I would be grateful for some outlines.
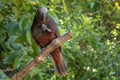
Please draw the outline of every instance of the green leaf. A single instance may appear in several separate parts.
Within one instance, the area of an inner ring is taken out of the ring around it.
[[[2,3],[7,3],[8,0],[2,0]]]
[[[22,43],[27,42],[26,36],[25,35],[21,35],[17,37],[15,41],[15,42],[20,43],[24,44]]]
[[[15,13],[15,18],[19,18],[20,16],[20,10],[19,9],[21,8],[17,7],[13,7],[14,15]]]
[[[29,44],[32,44],[31,39],[31,34],[29,30],[26,32],[26,37]]]
[[[19,49],[21,45],[19,43],[15,43],[15,41],[17,37],[18,36],[13,36],[15,35],[11,36],[9,37],[11,38],[9,38],[7,43],[9,44],[11,48],[15,49]]]
[[[25,2],[24,0],[23,3],[23,8],[27,11],[29,11],[31,7],[31,5],[26,3]]]
[[[14,33],[14,35],[18,33],[19,31],[18,24],[14,21],[9,21],[11,22],[7,22],[9,23],[4,26],[7,30],[8,32],[8,34],[13,35]]]
[[[0,22],[4,20],[4,17],[1,13],[0,16]]]
[[[21,59],[17,57],[16,59],[15,57],[14,64],[15,65],[13,65],[15,69],[18,69],[20,67],[20,63],[19,59]]]
[[[26,19],[27,18],[23,17],[22,18],[20,21],[19,26],[20,30],[22,30],[26,27],[27,23]]]
[[[10,53],[11,54],[7,55],[3,61],[4,64],[11,64],[14,60],[14,59],[16,56],[15,55]]]
[[[35,56],[40,52],[40,48],[35,42],[34,40],[32,43],[32,47],[34,51],[33,56]]]

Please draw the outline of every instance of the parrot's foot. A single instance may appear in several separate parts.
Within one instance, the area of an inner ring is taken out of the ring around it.
[[[47,26],[48,25],[42,24],[42,27],[43,31],[48,30],[46,31],[51,32],[51,28],[50,30]]]

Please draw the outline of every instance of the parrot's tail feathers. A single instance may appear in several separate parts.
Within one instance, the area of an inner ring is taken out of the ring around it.
[[[58,50],[58,53],[54,53],[51,55],[53,64],[54,64],[54,68],[56,72],[58,77],[61,77],[66,76],[67,72],[67,66],[62,57],[61,51],[60,53]]]
[[[66,76],[67,72],[67,67],[65,63],[66,62],[61,62],[63,63],[58,64],[60,63],[55,63],[54,67],[58,77],[61,77]]]

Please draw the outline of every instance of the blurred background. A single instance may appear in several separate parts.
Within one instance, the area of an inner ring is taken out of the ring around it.
[[[73,38],[67,42],[62,45],[62,47],[63,55],[68,67],[67,76],[61,78],[57,77],[50,59],[48,57],[45,62],[40,65],[29,73],[24,79],[25,80],[120,80],[120,1],[114,0],[0,0],[0,80],[9,80],[9,76],[10,76],[19,71],[26,65],[35,58],[40,51],[40,49],[34,41],[31,36],[31,34],[30,30],[33,20],[33,19],[38,8],[38,7],[43,6],[47,7],[49,10],[49,16],[50,16],[54,19],[57,24],[61,34],[62,35],[69,31],[73,32]]]

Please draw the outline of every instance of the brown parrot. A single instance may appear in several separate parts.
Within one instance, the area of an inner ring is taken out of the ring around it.
[[[46,47],[50,42],[51,44],[51,41],[60,36],[57,26],[55,22],[48,14],[48,9],[46,7],[43,7],[39,8],[35,15],[33,23],[31,27],[31,32],[33,37],[35,41],[41,48],[41,49],[45,49],[43,48]],[[59,77],[65,76],[67,72],[66,72],[67,70],[66,65],[63,59],[62,54],[61,47],[59,47],[55,49],[50,53],[50,57],[52,58],[53,65],[54,63],[54,68],[56,72]]]

